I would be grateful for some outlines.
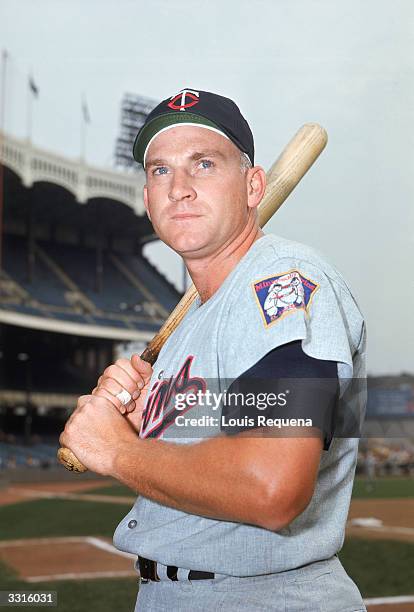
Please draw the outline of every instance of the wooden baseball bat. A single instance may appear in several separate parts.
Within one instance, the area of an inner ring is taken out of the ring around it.
[[[262,228],[284,202],[295,187],[313,164],[325,147],[327,142],[327,133],[322,127],[314,123],[309,123],[302,126],[284,149],[267,173],[267,185],[265,194],[259,208],[259,223]],[[169,316],[167,320],[142,353],[141,358],[153,366],[163,345],[184,317],[192,303],[198,294],[193,284]],[[57,454],[59,460],[68,470],[81,473],[87,470],[70,450],[62,447]]]

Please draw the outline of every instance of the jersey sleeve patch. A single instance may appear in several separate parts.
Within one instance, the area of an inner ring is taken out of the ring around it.
[[[253,283],[253,288],[255,297],[262,316],[265,328],[279,321],[286,315],[297,310],[305,310],[307,313],[314,294],[320,285],[305,276],[299,271],[294,269],[274,276],[267,277]]]

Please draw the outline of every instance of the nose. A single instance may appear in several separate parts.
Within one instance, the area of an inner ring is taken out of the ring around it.
[[[183,200],[187,200],[191,201],[196,198],[196,192],[192,185],[191,176],[183,169],[176,169],[173,174],[172,180],[170,184],[169,199],[173,202],[178,202]]]

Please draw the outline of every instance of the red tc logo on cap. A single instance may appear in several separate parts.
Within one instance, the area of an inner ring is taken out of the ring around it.
[[[199,102],[199,92],[191,90],[185,89],[176,95],[171,97],[167,106],[173,110],[178,110],[182,111],[195,105]],[[186,98],[190,98],[190,102],[186,102]]]

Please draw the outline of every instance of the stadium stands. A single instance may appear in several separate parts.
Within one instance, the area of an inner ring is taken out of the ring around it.
[[[1,237],[0,296],[0,429],[19,440],[0,440],[3,463],[34,463],[55,454],[56,448],[33,447],[32,434],[51,437],[55,443],[67,417],[76,404],[77,397],[92,390],[102,370],[117,357],[120,346],[128,355],[128,341],[135,341],[134,351],[142,350],[182,296],[144,257],[142,249],[147,242],[155,239],[154,231],[146,215],[142,199],[143,172],[125,173],[95,168],[34,148],[28,143],[0,134],[0,160],[3,164],[4,194],[3,232]]]
[[[29,280],[27,270],[26,242],[23,237],[6,235],[3,242],[3,257],[7,266],[5,270],[9,278],[25,290],[28,295],[25,300],[31,299],[55,306],[66,306],[65,293],[66,287],[60,280],[45,264],[40,258],[36,260],[36,272],[35,279]]]
[[[6,443],[0,443],[0,469],[23,467],[33,468],[38,467],[42,467],[47,468],[57,463],[56,458],[56,454],[59,447],[55,444],[42,444],[28,447],[23,445]]]
[[[13,311],[76,322],[157,331],[168,313],[175,305],[180,296],[142,255],[119,255],[109,252],[103,252],[101,262],[101,283],[97,282],[96,253],[93,249],[40,241],[35,247],[31,275],[28,274],[27,256],[27,244],[24,238],[17,236],[6,236],[3,245],[5,267],[3,273],[4,294],[0,304],[0,308],[5,309],[12,307]]]

